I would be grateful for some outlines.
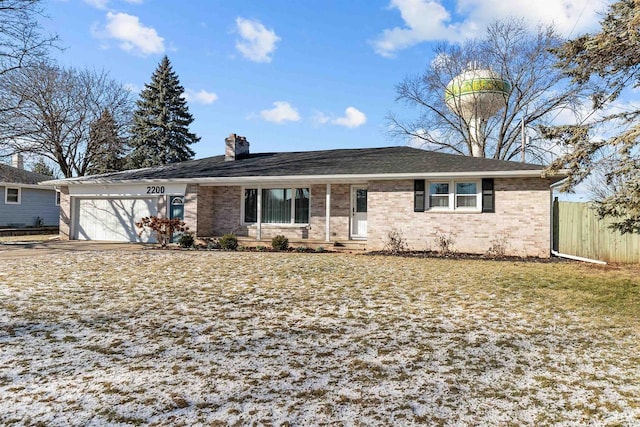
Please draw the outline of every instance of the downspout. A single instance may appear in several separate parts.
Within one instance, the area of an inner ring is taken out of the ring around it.
[[[262,204],[262,187],[258,185],[257,194],[257,216],[256,220],[257,224],[256,231],[256,239],[258,242],[261,241],[262,233],[261,235],[262,220],[261,222],[262,210],[261,208]]]
[[[325,241],[330,243],[330,223],[331,201],[331,185],[329,182],[326,186],[326,190],[325,211]]]
[[[553,207],[554,203],[554,199],[553,190],[558,187],[562,185],[567,178],[550,185],[551,191],[550,195],[551,201],[551,216],[550,239],[550,253],[554,256],[578,261],[583,262],[596,263],[594,264],[606,265],[607,263],[603,261],[567,254],[561,253],[553,249],[554,235],[554,227],[555,219],[553,214],[554,212]]]

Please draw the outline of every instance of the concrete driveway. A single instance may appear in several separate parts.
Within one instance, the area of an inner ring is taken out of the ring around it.
[[[92,241],[66,241],[52,240],[50,241],[22,242],[10,243],[0,243],[0,259],[6,259],[27,258],[35,256],[46,255],[57,253],[85,251],[108,251],[115,250],[138,251],[150,247],[154,247],[154,244],[136,243],[127,243]]]

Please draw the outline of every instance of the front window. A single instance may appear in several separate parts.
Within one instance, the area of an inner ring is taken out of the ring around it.
[[[257,189],[246,189],[244,195],[244,223],[253,223],[257,222]]]
[[[449,209],[449,183],[431,183],[429,187],[429,206],[434,209]]]
[[[309,189],[305,188],[298,188],[300,189],[295,189],[296,193],[295,204],[295,223],[309,223]]]
[[[291,189],[262,189],[262,223],[291,223]]]
[[[7,187],[5,190],[5,203],[8,204],[20,204],[20,188],[11,188]]]
[[[61,194],[59,190],[56,190],[55,193],[55,206],[60,206],[61,196]]]
[[[480,182],[473,181],[469,182],[465,181],[448,181],[443,182],[432,182],[428,184],[429,196],[429,209],[434,210],[449,210],[472,211],[480,210],[481,203]]]
[[[456,183],[456,208],[477,208],[477,185],[474,181],[469,183]]]
[[[271,224],[305,224],[309,222],[309,188],[272,188],[270,189],[262,189],[261,194],[261,222]],[[258,189],[244,189],[244,223],[253,223],[257,222],[258,212]]]

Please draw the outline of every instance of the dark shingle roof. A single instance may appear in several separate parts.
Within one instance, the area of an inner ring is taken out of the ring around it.
[[[72,179],[78,182],[95,181],[120,181],[162,179],[228,178],[244,177],[350,175],[414,173],[445,173],[526,171],[543,171],[545,166],[498,160],[472,157],[429,151],[404,146],[358,149],[345,149],[297,152],[261,153],[252,154],[234,161],[226,161],[223,155],[149,168]]]
[[[53,179],[52,177],[29,171],[17,168],[4,164],[0,164],[0,182],[30,185],[35,185],[41,182]]]

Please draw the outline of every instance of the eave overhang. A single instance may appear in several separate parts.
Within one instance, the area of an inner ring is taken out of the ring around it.
[[[569,173],[565,170],[561,170],[549,175],[545,170],[519,170],[517,171],[485,171],[463,172],[413,173],[377,174],[347,174],[325,175],[299,175],[265,176],[210,177],[192,178],[168,178],[156,179],[152,178],[131,180],[101,179],[80,179],[76,178],[53,180],[44,182],[41,184],[57,186],[93,185],[153,184],[168,183],[199,184],[205,186],[245,185],[255,183],[265,184],[288,183],[361,183],[372,181],[380,181],[414,179],[424,179],[493,178],[555,178],[554,181],[562,179]]]

